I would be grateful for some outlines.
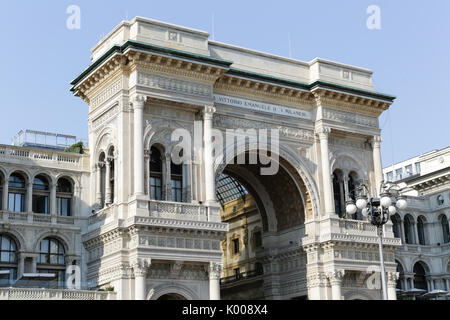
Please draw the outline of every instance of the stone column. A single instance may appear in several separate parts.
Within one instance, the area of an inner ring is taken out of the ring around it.
[[[111,176],[111,161],[110,159],[106,159],[106,164],[105,183],[105,203],[106,205],[110,205],[112,203],[111,182],[110,184]]]
[[[215,188],[214,168],[214,164],[212,152],[213,151],[212,138],[213,116],[216,110],[213,106],[205,106],[203,111],[204,129],[204,157],[205,179],[205,196],[206,204],[216,201]]]
[[[388,296],[388,300],[397,300],[396,291],[397,281],[399,278],[399,273],[397,272],[388,272],[387,275],[387,281],[388,293],[387,291]]]
[[[135,195],[144,195],[144,145],[143,141],[144,127],[143,113],[146,97],[141,95],[135,96],[133,101],[134,117],[134,191]]]
[[[414,235],[415,239],[414,244],[419,244],[418,230],[417,225],[417,221],[414,221],[414,223],[412,227],[414,228]]]
[[[30,213],[32,212],[32,204],[33,186],[33,182],[28,182],[27,186],[26,203],[26,211]]]
[[[405,243],[406,245],[405,235],[404,224],[404,220],[402,219],[400,219],[399,226],[401,234],[401,238],[403,246]]]
[[[136,259],[134,263],[132,265],[134,273],[135,283],[135,300],[146,300],[146,277],[148,269],[151,264],[151,259]]]
[[[324,200],[325,214],[330,215],[335,215],[334,204],[334,198],[332,184],[332,179],[330,170],[329,155],[328,140],[328,136],[330,132],[330,128],[326,127],[322,127],[315,131],[318,135],[320,140],[321,155],[322,171],[323,186]]]
[[[345,196],[345,186],[344,188],[345,181],[343,176],[342,178],[339,182],[340,193],[341,207],[340,209],[344,214],[346,205]]]
[[[330,282],[332,290],[332,300],[341,300],[341,291],[342,283],[345,272],[345,270],[335,270],[337,271],[330,272],[327,276]]]
[[[102,199],[101,184],[101,168],[102,166],[99,162],[96,166],[96,202],[101,206]]]
[[[214,262],[210,262],[209,269],[209,273],[210,295],[210,300],[220,300],[220,276],[222,268],[222,264]]]
[[[171,176],[171,155],[168,151],[165,155],[165,167],[163,172],[164,186],[165,193],[166,195],[165,200],[168,201],[172,201],[172,195]]]
[[[373,161],[374,165],[375,187],[375,197],[379,196],[380,189],[381,183],[383,179],[382,166],[381,152],[380,147],[382,140],[380,136],[374,136],[373,141]]]
[[[7,179],[5,177],[5,180],[3,184],[3,188],[2,209],[5,211],[9,210],[8,209],[8,202],[9,184]]]
[[[37,273],[37,255],[36,255],[32,257],[32,262],[31,273]]]
[[[50,214],[52,215],[56,215],[57,213],[57,206],[56,195],[56,191],[57,183],[55,183],[51,182],[50,187]]]

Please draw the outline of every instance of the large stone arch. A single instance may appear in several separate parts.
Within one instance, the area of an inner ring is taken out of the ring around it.
[[[290,175],[295,174],[299,175],[300,181],[294,179],[295,183],[300,183],[304,185],[304,192],[300,192],[301,186],[298,186],[300,193],[303,198],[305,206],[309,205],[309,211],[305,210],[305,221],[312,220],[320,217],[319,207],[320,208],[318,188],[311,173],[307,169],[308,167],[304,159],[289,148],[279,144],[277,155],[273,152],[271,153],[278,157],[280,167],[284,167],[288,166],[292,169],[287,171]],[[224,146],[223,151],[224,158],[220,156],[215,158],[214,165],[215,176],[217,182],[227,165],[228,165],[233,161],[234,157],[228,155],[234,155],[235,146],[236,148],[245,152],[256,152],[258,150],[250,149],[248,144],[244,141],[239,143],[239,140],[238,143],[229,143]],[[262,148],[266,150],[275,150],[270,143],[262,146]]]
[[[179,295],[183,297],[187,300],[199,300],[200,298],[195,292],[186,286],[181,284],[167,283],[163,283],[149,290],[147,295],[146,300],[157,300],[161,297],[167,294],[175,294]]]

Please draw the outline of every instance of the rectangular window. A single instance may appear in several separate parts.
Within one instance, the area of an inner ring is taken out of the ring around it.
[[[408,176],[413,174],[413,172],[412,165],[407,165],[405,168],[406,175]]]
[[[12,212],[23,212],[25,211],[24,206],[25,200],[25,196],[24,194],[16,193],[9,193],[8,206],[8,210]]]
[[[387,173],[387,181],[393,181],[394,180],[393,177],[393,172],[391,171]]]
[[[234,275],[236,276],[237,279],[240,275],[240,268],[236,268],[232,271],[234,271]]]
[[[171,183],[172,187],[172,201],[177,202],[182,202],[182,181],[177,179],[172,179]]]
[[[151,199],[154,200],[162,200],[162,182],[160,177],[150,177],[150,191]]]
[[[258,231],[254,233],[254,242],[255,248],[259,248],[262,247],[262,235],[261,231]]]
[[[416,162],[418,163],[415,163],[415,166],[416,174],[420,174],[421,170],[420,162]]]
[[[38,195],[33,195],[33,199],[32,208],[34,213],[44,214],[48,214],[49,212],[49,200],[48,196]]]
[[[240,249],[239,244],[239,239],[237,238],[232,240],[233,241],[234,253],[235,254],[239,253]]]
[[[403,168],[399,168],[401,169],[398,169],[395,171],[396,175],[395,179],[398,180],[402,179],[403,172]]]
[[[64,198],[58,197],[57,200],[57,214],[63,216],[71,216],[71,212],[70,210],[71,204],[71,199],[69,198]]]

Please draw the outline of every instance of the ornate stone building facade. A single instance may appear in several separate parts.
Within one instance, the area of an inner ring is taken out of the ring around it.
[[[450,147],[439,150],[435,150],[383,169],[386,180],[395,181],[407,190],[408,209],[395,215],[393,228],[395,236],[401,239],[402,244],[395,256],[400,277],[397,286],[401,293],[401,297],[407,297],[412,288],[424,290],[422,297],[426,298],[430,293],[437,290],[450,292],[450,164]]]
[[[139,17],[123,22],[92,49],[92,64],[72,82],[72,92],[89,106],[89,150],[83,155],[53,153],[47,156],[43,151],[6,147],[0,150],[3,194],[7,194],[12,172],[19,170],[27,184],[42,171],[54,185],[60,176],[69,177],[73,184],[76,207],[68,227],[55,212],[44,216],[48,221],[43,232],[59,238],[65,246],[65,255],[81,267],[83,279],[88,288],[113,288],[116,299],[217,299],[230,288],[221,278],[230,277],[224,255],[230,248],[236,227],[221,209],[220,200],[225,197],[217,186],[224,174],[245,187],[253,202],[253,213],[247,217],[260,238],[259,249],[251,253],[243,271],[258,270],[259,287],[248,298],[271,299],[379,299],[381,290],[367,285],[379,260],[375,227],[368,222],[343,215],[342,210],[345,200],[353,196],[358,183],[365,181],[375,195],[382,179],[378,116],[392,104],[394,97],[374,91],[371,70],[321,59],[305,62],[255,51],[209,40],[205,32]],[[46,236],[31,231],[41,226],[33,222],[40,216],[25,206],[25,214],[13,213],[4,204],[0,231],[19,246],[20,259],[32,258],[39,250],[29,247],[32,239]],[[389,298],[395,299],[396,275],[395,251],[402,243],[393,235],[392,224],[388,223],[383,231],[386,268],[389,275]],[[226,137],[227,130],[238,130],[247,135],[269,131],[273,135],[257,148],[245,139],[223,139],[223,148],[218,150],[219,133]],[[200,139],[181,150],[178,138],[172,140],[172,133],[178,129]],[[270,175],[260,174],[268,165],[276,163],[278,170]],[[249,159],[256,155],[259,162],[233,161],[241,157]],[[27,216],[20,228],[15,217]],[[250,230],[244,231],[241,236],[251,238]],[[261,146],[271,151],[263,155]],[[177,164],[176,155],[185,160]],[[56,188],[51,185],[51,200]]]

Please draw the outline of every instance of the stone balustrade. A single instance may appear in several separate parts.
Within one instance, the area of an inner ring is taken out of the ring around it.
[[[77,218],[68,216],[70,217],[56,215],[44,214],[28,213],[14,212],[4,211],[0,211],[0,221],[9,222],[15,222],[35,224],[43,224],[72,225],[76,225]]]
[[[47,289],[23,288],[0,288],[0,300],[116,300],[116,292],[107,291],[93,291],[81,290]]]
[[[51,151],[22,147],[0,145],[0,161],[16,163],[17,161],[28,162],[45,166],[58,167],[62,166],[67,169],[78,169],[82,167],[83,163],[82,158],[83,156],[79,154],[67,153],[60,151]]]

